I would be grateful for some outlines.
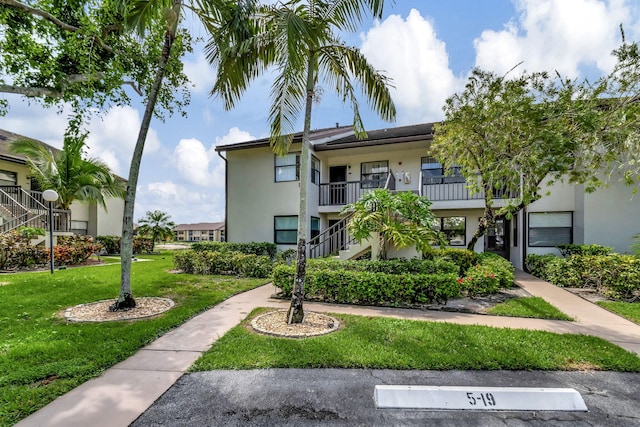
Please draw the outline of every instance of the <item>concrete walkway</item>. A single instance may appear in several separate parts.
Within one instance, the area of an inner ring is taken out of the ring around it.
[[[174,384],[202,353],[208,350],[215,341],[242,320],[257,306],[287,307],[289,302],[269,299],[274,290],[272,285],[267,285],[235,296],[199,315],[161,337],[128,359],[107,370],[103,375],[81,385],[20,422],[16,426],[109,426],[128,426]],[[517,270],[516,282],[531,295],[541,297],[568,315],[574,318],[574,322],[502,317],[451,312],[336,305],[332,304],[305,303],[306,310],[369,316],[380,316],[462,324],[550,331],[560,333],[586,334],[601,337],[640,355],[640,326],[616,315],[569,292]]]

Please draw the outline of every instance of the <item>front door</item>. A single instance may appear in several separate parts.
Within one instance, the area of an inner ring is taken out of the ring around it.
[[[484,248],[485,252],[493,252],[508,260],[509,260],[510,249],[509,236],[509,221],[505,219],[497,219],[495,222],[495,226],[488,229],[485,238],[485,243]]]
[[[329,169],[329,204],[334,205],[342,205],[346,204],[347,166],[331,166]]]

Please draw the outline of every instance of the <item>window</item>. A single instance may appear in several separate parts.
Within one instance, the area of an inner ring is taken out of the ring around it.
[[[310,238],[312,239],[316,237],[320,234],[320,219],[316,217],[311,217],[310,225],[311,224],[310,230],[311,230],[310,234]]]
[[[389,172],[388,161],[377,161],[373,162],[361,163],[361,188],[384,188]]]
[[[460,183],[466,182],[466,179],[461,174],[459,166],[455,166],[447,170],[445,170],[442,164],[432,157],[423,157],[421,163],[421,168],[423,183],[429,185],[433,184]]]
[[[0,186],[13,186],[17,185],[17,175],[15,172],[0,170]]]
[[[571,244],[573,232],[572,221],[572,212],[554,212],[552,213],[529,213],[528,245],[531,247],[554,247],[561,244]]]
[[[88,221],[82,221],[72,220],[70,223],[71,229],[70,231],[76,234],[81,235],[87,235],[88,233]]]
[[[466,246],[466,217],[443,217],[438,219],[439,220],[436,226],[436,228],[444,234],[449,246]]]
[[[295,153],[282,156],[275,156],[275,181],[278,182],[295,181],[299,180],[300,160],[299,154]]]
[[[320,183],[320,162],[316,157],[312,156],[311,159],[311,182],[314,184],[319,185]]]
[[[274,216],[274,242],[277,244],[297,244],[297,238],[298,216]]]

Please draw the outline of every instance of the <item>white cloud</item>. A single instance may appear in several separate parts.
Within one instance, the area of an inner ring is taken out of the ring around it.
[[[214,68],[210,65],[202,52],[199,52],[194,60],[184,59],[184,71],[194,86],[193,90],[197,93],[208,93],[213,87],[215,80],[215,73]]]
[[[247,131],[243,131],[236,127],[234,127],[229,129],[229,131],[226,136],[220,137],[216,137],[216,141],[215,145],[218,146],[225,145],[257,139]]]
[[[181,177],[190,183],[203,187],[223,188],[225,179],[224,172],[225,166],[222,160],[215,151],[214,144],[208,150],[203,143],[197,139],[193,138],[189,139],[181,139],[174,150],[173,155],[176,168]],[[255,139],[249,132],[243,131],[236,127],[232,127],[227,134],[222,137],[216,137],[216,141],[215,145],[223,145]]]
[[[89,136],[87,142],[89,148],[88,155],[100,158],[117,174],[121,175],[127,173],[141,124],[140,112],[128,106],[119,106],[111,109],[103,117],[94,117],[89,126]],[[151,128],[148,133],[145,145],[144,154],[158,151],[161,145],[155,130]]]
[[[393,79],[392,95],[398,111],[398,124],[416,123],[441,119],[444,100],[458,89],[461,83],[453,74],[449,67],[449,61],[445,43],[437,37],[433,24],[421,15],[418,10],[412,9],[405,21],[398,15],[391,15],[382,22],[377,22],[374,27],[362,36],[363,40],[361,50],[373,66]]]
[[[522,61],[521,69],[529,71],[558,71],[562,74],[575,78],[579,76],[582,67],[596,67],[601,73],[610,71],[615,61],[609,53],[620,44],[619,24],[623,24],[627,30],[636,31],[638,27],[633,15],[632,1],[622,0],[515,0],[516,8],[519,14],[518,21],[508,23],[502,31],[485,30],[474,42],[476,53],[476,66],[499,73],[506,72]]]
[[[167,213],[176,224],[202,222],[216,222],[224,220],[224,195],[220,192],[194,191],[188,187],[177,184],[172,181],[163,181],[159,182],[152,182],[146,185],[139,186],[137,192],[135,221],[139,220],[147,211],[160,210]]]

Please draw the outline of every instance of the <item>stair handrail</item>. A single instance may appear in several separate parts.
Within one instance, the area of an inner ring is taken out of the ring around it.
[[[11,204],[20,208],[25,212],[29,212],[29,209],[21,204],[20,202],[13,197],[7,192],[4,189],[0,188],[0,194],[4,197],[5,197],[13,203]],[[25,191],[20,187],[16,187],[18,188],[23,191]]]
[[[338,222],[325,230],[307,242],[307,246],[309,250],[310,257],[314,257],[314,250],[319,247],[320,247],[335,233],[343,229],[346,229],[346,224],[353,214],[354,213],[350,212]],[[345,240],[346,244],[352,243],[352,238],[348,232],[347,238]],[[321,252],[320,257],[328,254]]]
[[[22,226],[28,226],[41,225],[47,221],[47,214],[45,213],[38,214],[34,217],[30,217],[31,213],[28,212],[20,216],[16,217],[9,221],[4,223],[1,225],[0,234],[7,233],[18,228]],[[42,224],[35,224],[39,222]]]
[[[395,190],[395,177],[391,169],[389,169],[389,171],[386,182],[385,183],[384,189],[391,190]],[[393,184],[392,186],[390,185]]]

